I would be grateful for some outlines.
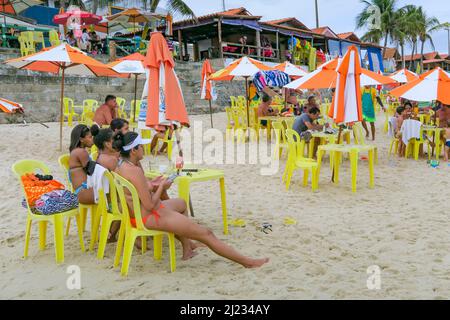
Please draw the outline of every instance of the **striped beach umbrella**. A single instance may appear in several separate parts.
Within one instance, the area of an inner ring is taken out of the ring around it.
[[[437,100],[444,104],[450,105],[450,76],[443,70],[439,67],[434,69],[423,74],[415,80],[393,90],[390,93],[395,96],[414,101],[425,102]]]
[[[214,71],[209,60],[207,59],[206,59],[203,64],[201,78],[202,78],[201,87],[201,99],[206,100],[208,100],[209,104],[211,121],[211,126],[213,129],[213,125],[212,110],[211,101],[217,99],[215,92],[214,84],[213,83],[209,78],[214,72]]]
[[[285,62],[280,64],[274,67],[274,69],[281,71],[287,74],[291,77],[296,78],[305,76],[309,73],[307,72],[301,68],[287,61]]]
[[[410,71],[407,69],[402,69],[395,72],[391,75],[389,77],[394,80],[400,83],[405,83],[413,81],[419,78],[418,74],[415,73]]]
[[[118,76],[117,72],[113,71],[106,65],[88,56],[77,48],[72,47],[67,44],[61,44],[53,47],[46,48],[37,53],[22,57],[5,61],[6,64],[21,69],[36,71],[53,73],[57,74],[61,72],[62,77],[61,86],[60,109],[60,150],[62,150],[62,138],[63,116],[63,106],[65,75],[101,76]]]
[[[23,113],[24,111],[23,107],[21,104],[2,98],[0,98],[0,110],[6,113]]]
[[[285,86],[285,88],[292,89],[326,89],[335,88],[337,84],[338,74],[337,68],[342,61],[340,58],[336,58],[324,64],[316,70],[297,80],[296,80]],[[360,75],[361,86],[374,86],[395,83],[395,80],[366,69],[361,68],[361,77]]]
[[[349,123],[362,121],[361,77],[362,75],[362,71],[358,49],[354,46],[350,46],[347,52],[340,62],[336,70],[338,74],[336,84],[336,91],[329,112],[329,117],[333,119],[337,123]]]
[[[174,70],[175,64],[167,43],[163,35],[158,32],[151,33],[151,36],[146,57],[144,61],[144,66],[149,69],[148,90],[147,104],[148,106],[146,121],[147,127],[156,127],[159,125],[168,125],[180,123],[187,126],[189,125],[189,120],[179,80]]]

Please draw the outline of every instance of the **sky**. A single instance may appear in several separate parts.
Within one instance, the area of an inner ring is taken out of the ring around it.
[[[295,17],[310,28],[314,28],[316,24],[315,19],[315,9],[314,0],[224,0],[226,9],[244,7],[253,15],[263,16],[262,21],[278,19],[288,17]],[[364,7],[360,0],[319,0],[319,20],[320,26],[329,26],[334,32],[339,33],[353,31],[359,36],[364,35],[364,30],[355,30],[356,24],[355,22],[357,14],[362,11]],[[450,9],[449,0],[399,0],[399,7],[409,4],[420,6],[424,8],[428,15],[432,15],[439,19],[440,22],[450,22]],[[184,0],[193,10],[197,16],[222,11],[222,0]],[[437,51],[441,53],[448,53],[448,34],[446,30],[442,30],[433,34],[433,38]],[[432,51],[431,46],[427,44],[424,51],[428,52]],[[410,48],[405,48],[406,53],[410,53]]]

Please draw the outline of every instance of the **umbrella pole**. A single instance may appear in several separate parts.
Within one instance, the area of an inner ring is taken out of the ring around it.
[[[134,93],[134,103],[135,101],[134,106],[132,112],[132,123],[134,123],[136,118],[135,114],[136,110],[137,98],[137,74],[135,74],[135,78]]]
[[[63,66],[62,69],[62,79],[61,88],[60,107],[60,147],[60,151],[62,151],[62,142],[63,124],[64,119],[63,112],[63,105],[64,93],[65,75],[65,66]]]
[[[246,100],[247,118],[247,129],[249,133],[249,142],[250,140],[250,124],[249,117],[249,94],[248,81],[248,77],[245,77],[245,81],[246,95]]]
[[[339,130],[338,135],[337,144],[341,144],[340,143],[342,132],[342,126],[339,126]],[[335,180],[334,179],[335,169],[333,164],[332,176],[331,181],[334,183]]]
[[[212,109],[212,105],[211,100],[208,100],[209,102],[210,115],[211,121],[211,128],[213,128],[213,124]]]

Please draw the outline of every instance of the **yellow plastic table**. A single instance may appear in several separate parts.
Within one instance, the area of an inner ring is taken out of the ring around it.
[[[189,204],[190,188],[190,184],[196,182],[202,182],[214,180],[219,180],[221,196],[222,207],[223,229],[224,234],[228,234],[227,208],[226,207],[226,196],[224,174],[223,170],[207,169],[199,169],[199,172],[192,172],[191,175],[188,175],[184,172],[173,181],[178,184],[179,197],[186,201],[186,204]],[[150,178],[154,178],[161,175],[161,173],[154,171],[147,171],[146,176]],[[188,208],[189,211],[189,205]]]
[[[357,170],[358,167],[359,153],[367,151],[369,160],[369,187],[372,188],[374,187],[374,173],[375,151],[375,146],[367,145],[345,145],[330,144],[326,145],[318,146],[318,167],[320,172],[322,158],[326,151],[330,152],[330,161],[333,161],[332,169],[334,170],[334,174],[333,178],[335,184],[339,184],[339,172],[342,154],[345,153],[349,153],[350,157],[351,166],[352,184],[352,192],[356,192]]]
[[[317,131],[312,133],[312,137],[315,138],[319,138],[320,140],[319,145],[323,145],[327,143],[331,144],[335,144],[337,141],[338,137],[338,133],[334,134],[328,134],[324,132],[320,131]],[[351,131],[347,129],[344,129],[341,134],[341,138],[346,140],[347,144],[350,144],[350,133]],[[313,157],[313,152],[315,145],[315,139],[311,139],[309,145],[309,153],[308,157],[311,158]]]

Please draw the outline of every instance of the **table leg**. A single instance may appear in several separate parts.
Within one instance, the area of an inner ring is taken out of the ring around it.
[[[184,179],[179,179],[178,185],[178,189],[179,197],[185,201],[187,207],[187,211],[188,211],[190,215],[191,213],[189,209],[190,193],[190,183],[188,180]]]
[[[436,154],[436,160],[439,160],[440,156],[440,137],[441,139],[440,131],[435,131],[434,135],[435,137]]]
[[[269,143],[271,140],[271,121],[269,120],[267,120],[267,136]]]
[[[375,150],[369,150],[369,168],[370,180],[369,187],[372,188],[374,187],[374,174]]]
[[[357,173],[358,165],[358,150],[351,150],[350,153],[351,168],[352,188],[352,192],[356,192]]]
[[[224,234],[227,235],[228,233],[227,211],[226,204],[226,197],[225,184],[224,177],[223,177],[221,178],[220,179],[220,189],[221,195],[222,209]]]
[[[334,173],[333,174],[333,182],[336,184],[340,183],[339,182],[339,173],[340,161],[341,153],[337,151],[333,151],[333,164],[334,162],[333,169]]]
[[[312,159],[313,157],[313,152],[315,144],[315,139],[313,136],[309,142],[308,158]]]

